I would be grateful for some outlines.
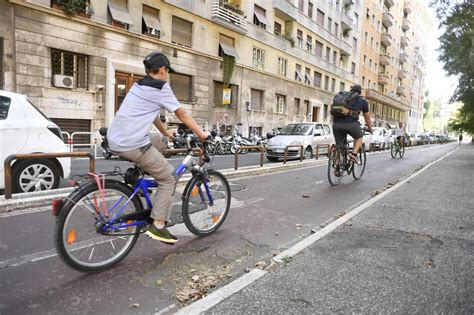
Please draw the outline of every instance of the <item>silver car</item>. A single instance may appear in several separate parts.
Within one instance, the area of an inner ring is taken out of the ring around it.
[[[296,146],[302,145],[305,159],[309,159],[312,158],[318,146],[331,145],[335,143],[331,127],[327,124],[321,123],[293,123],[288,125],[280,131],[280,134],[270,139],[266,146],[266,156],[269,161],[278,161],[279,159],[283,159],[286,147],[290,145],[295,147],[288,147],[288,159],[292,159],[299,158],[301,147]],[[327,147],[321,147],[320,153],[327,153]]]

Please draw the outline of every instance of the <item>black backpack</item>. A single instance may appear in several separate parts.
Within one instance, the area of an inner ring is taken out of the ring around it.
[[[359,113],[356,111],[352,111],[352,106],[355,102],[360,93],[353,91],[346,92],[348,91],[341,91],[334,97],[330,112],[334,117],[342,118],[346,117],[351,116],[357,120]]]

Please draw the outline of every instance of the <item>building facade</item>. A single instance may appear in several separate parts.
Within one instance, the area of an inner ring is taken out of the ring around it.
[[[93,131],[110,124],[123,99],[133,83],[145,75],[142,62],[144,56],[153,51],[160,51],[167,55],[178,73],[171,75],[170,84],[182,106],[206,129],[216,127],[230,133],[235,125],[241,124],[244,134],[252,130],[263,133],[291,122],[316,121],[330,121],[329,108],[335,94],[355,83],[379,83],[377,69],[370,73],[362,64],[362,55],[369,53],[363,43],[362,33],[366,26],[365,12],[366,4],[361,1],[341,0],[316,1],[300,0],[101,0],[84,1],[84,7],[72,9],[74,13],[64,14],[69,8],[60,0],[9,0],[0,3],[0,50],[2,56],[0,82],[3,89],[25,94],[43,111],[66,131]],[[382,89],[370,88],[366,97],[377,104],[389,97],[391,107],[405,115],[411,109],[407,94],[399,99],[389,96],[402,83],[394,81]],[[398,75],[396,58],[388,65],[392,75]],[[163,113],[170,125],[178,124],[173,114]],[[383,16],[383,8],[376,0],[375,7],[379,8],[380,22]],[[372,61],[380,59],[381,53],[372,53]],[[395,58],[396,48],[389,51]]]

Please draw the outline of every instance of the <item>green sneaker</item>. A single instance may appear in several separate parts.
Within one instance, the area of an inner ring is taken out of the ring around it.
[[[154,224],[150,224],[152,225],[146,230],[145,234],[149,236],[151,238],[155,240],[158,240],[164,243],[169,244],[174,244],[179,240],[175,236],[171,234],[167,228],[158,229]]]

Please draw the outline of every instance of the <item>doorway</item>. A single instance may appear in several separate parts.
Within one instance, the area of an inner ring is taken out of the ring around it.
[[[115,89],[114,112],[117,112],[125,97],[128,92],[132,86],[134,82],[141,80],[144,76],[138,75],[119,72],[116,72],[115,77]]]

